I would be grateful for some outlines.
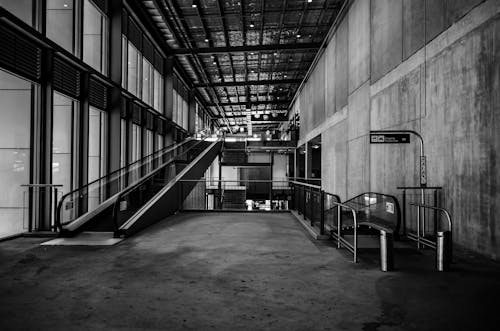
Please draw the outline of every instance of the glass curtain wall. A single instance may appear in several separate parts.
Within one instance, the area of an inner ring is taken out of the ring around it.
[[[62,185],[61,192],[63,194],[67,193],[76,188],[78,181],[78,149],[79,143],[78,139],[79,107],[76,101],[57,92],[53,92],[53,118],[52,141],[52,183]],[[64,209],[64,212],[71,214],[76,207],[75,205],[72,209]]]
[[[76,15],[75,10],[75,0],[46,0],[46,36],[51,39],[65,49],[72,53],[75,53],[75,28],[76,24],[75,19]]]
[[[0,239],[23,232],[27,225],[28,197],[21,185],[30,183],[30,159],[31,153],[30,142],[32,102],[32,84],[6,72],[0,70],[0,112],[2,116],[0,123],[0,182],[2,186],[0,193]]]
[[[130,163],[133,163],[141,159],[142,151],[142,131],[140,126],[134,123],[132,126],[132,130],[130,138],[131,139],[130,144]],[[136,165],[130,170],[130,178],[129,183],[130,183],[136,180],[140,177],[140,168]]]
[[[108,60],[108,21],[106,16],[89,0],[85,0],[83,6],[84,13],[83,18],[83,61],[85,62],[98,71],[104,74],[107,74]]]
[[[107,121],[107,114],[105,112],[93,107],[89,107],[89,133],[88,137],[89,141],[88,154],[88,183],[91,183],[105,175],[106,171],[106,163]],[[89,209],[93,209],[95,207],[101,202],[105,200],[105,190],[104,183],[97,182],[89,187]]]
[[[154,91],[154,78],[153,67],[151,63],[144,58],[143,57],[142,65],[143,63],[142,72],[142,100],[146,103],[152,106],[154,97],[153,95]]]
[[[127,55],[127,87],[126,85],[127,90],[137,97],[139,97],[139,89],[140,83],[139,79],[140,75],[140,64],[139,60],[140,54],[138,50],[133,46],[131,42],[128,42]]]
[[[152,130],[147,129],[146,132],[146,139],[145,154],[143,155],[147,156],[151,155],[154,151],[154,134]],[[146,173],[149,173],[152,169],[152,162],[153,158],[149,159],[148,158],[148,162],[145,168]]]
[[[0,0],[0,6],[4,8],[26,23],[32,26],[34,25],[33,14],[34,8],[33,8],[35,1],[31,0]]]
[[[155,69],[153,74],[154,78],[154,90],[153,94],[154,96],[153,105],[154,109],[158,111],[163,114],[164,114],[163,103],[165,102],[163,101],[164,95],[164,81],[163,77],[159,71]]]

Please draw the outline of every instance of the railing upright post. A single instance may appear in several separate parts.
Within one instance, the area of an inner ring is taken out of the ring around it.
[[[57,187],[54,187],[54,228],[59,228],[59,224],[56,224],[58,219],[57,215],[56,217],[58,203],[57,198],[58,194],[58,190]]]
[[[434,210],[434,229],[433,233],[436,235],[438,231],[438,210]],[[433,193],[434,207],[438,207],[438,196],[437,189],[435,189]]]
[[[320,192],[320,234],[323,235],[325,234],[325,217],[324,213],[325,209],[324,196],[324,192],[322,189]]]
[[[314,193],[312,187],[309,191],[309,219],[311,222],[311,226],[314,226],[314,216],[313,212],[314,198]]]
[[[337,248],[341,248],[341,240],[340,242],[341,234],[341,214],[342,216],[341,209],[342,207],[338,205],[337,206],[337,214],[338,212],[337,219]]]
[[[407,228],[406,221],[406,189],[403,189],[402,202],[402,207],[403,231],[403,235],[406,236],[406,226]]]
[[[304,186],[303,189],[303,197],[302,201],[303,199],[302,210],[303,218],[305,221],[306,217],[306,208],[305,210],[306,204],[306,190]]]

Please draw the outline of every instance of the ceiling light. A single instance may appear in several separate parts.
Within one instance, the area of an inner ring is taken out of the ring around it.
[[[208,40],[210,39],[206,38],[203,40],[207,43],[210,41]]]
[[[254,24],[252,23],[251,22],[249,26],[251,27],[249,28],[254,28]]]
[[[240,132],[244,132],[245,128],[244,130],[244,127],[240,127]]]
[[[307,0],[308,3],[311,3],[313,1],[311,0]]]
[[[192,4],[192,8],[197,8],[197,5],[196,4]]]
[[[215,61],[212,63],[215,65],[218,63]]]
[[[298,35],[295,37],[300,38],[301,38],[301,35],[300,34],[296,34]]]
[[[269,116],[268,115],[264,115],[263,118],[266,122],[269,118]]]

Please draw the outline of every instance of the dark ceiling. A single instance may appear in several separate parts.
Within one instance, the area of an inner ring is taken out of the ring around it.
[[[250,121],[253,132],[277,128],[281,121],[287,120],[287,110],[296,91],[305,75],[336,16],[344,0],[147,0],[142,2],[154,22],[194,85],[205,99],[205,103],[217,117],[221,127],[247,126]]]

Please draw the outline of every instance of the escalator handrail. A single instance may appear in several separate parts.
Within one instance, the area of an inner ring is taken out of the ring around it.
[[[118,213],[117,206],[119,206],[120,201],[123,196],[133,190],[142,185],[158,172],[167,166],[176,161],[174,159],[162,165],[145,176],[141,178],[138,182],[128,187],[117,195],[116,199],[113,204],[112,213],[113,222],[115,227],[115,232],[117,232],[119,228],[117,222],[117,217]],[[184,155],[194,148],[200,145],[201,143],[206,141],[206,139],[203,139],[196,144],[190,147],[185,151],[181,154],[176,156],[176,158]]]
[[[163,148],[162,149],[145,156],[140,159],[121,168],[105,175],[95,180],[65,194],[61,197],[58,203],[56,213],[56,217],[55,221],[56,225],[61,230],[62,226],[60,218],[60,214],[64,200],[69,196],[86,188],[106,178],[116,174],[126,169],[138,164],[148,158],[152,157],[156,154],[164,153],[179,147],[193,140],[195,137],[191,136],[179,143],[172,144]]]
[[[355,202],[352,200],[358,199],[363,196],[366,195],[370,195],[374,194],[389,198],[393,200],[397,214],[396,228],[395,233],[398,233],[401,225],[401,218],[402,218],[400,205],[398,200],[396,196],[391,195],[377,192],[365,192],[363,193],[358,195],[343,202],[343,204],[348,204],[351,202]],[[367,205],[364,207],[370,207],[379,203],[374,203],[372,204]]]

